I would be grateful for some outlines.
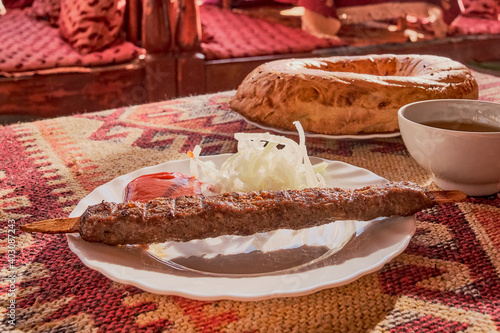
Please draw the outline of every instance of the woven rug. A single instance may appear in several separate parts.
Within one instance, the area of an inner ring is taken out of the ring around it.
[[[118,176],[137,169],[166,161],[186,158],[186,152],[201,144],[205,155],[236,152],[235,132],[261,132],[229,109],[228,102],[234,92],[225,92],[74,116],[0,127],[0,237],[1,241],[0,332],[333,332],[500,332],[500,196],[469,198],[464,202],[439,206],[417,214],[417,230],[406,250],[376,272],[365,275],[349,284],[317,291],[304,296],[272,298],[258,301],[202,301],[178,296],[158,295],[116,282],[85,266],[69,248],[66,238],[61,235],[26,234],[19,231],[20,225],[48,218],[66,217],[80,200],[96,187]],[[386,139],[346,140],[307,139],[309,155],[346,162],[372,171],[390,180],[411,180],[431,189],[435,188],[426,172],[415,163],[399,137]],[[500,102],[500,77],[474,72],[480,86],[480,99]]]

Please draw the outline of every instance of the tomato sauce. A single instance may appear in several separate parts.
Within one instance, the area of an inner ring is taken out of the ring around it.
[[[201,188],[202,183],[194,177],[190,177],[178,172],[163,172],[161,173],[149,174],[141,176],[131,181],[127,186],[125,190],[125,202],[132,201],[146,202],[152,199],[160,197],[178,197],[188,195],[202,195]]]

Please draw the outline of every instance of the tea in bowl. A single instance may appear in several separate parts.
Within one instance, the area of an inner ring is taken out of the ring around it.
[[[481,196],[494,194],[500,191],[500,103],[461,99],[442,99],[416,102],[401,107],[397,114],[402,138],[409,152],[418,164],[428,171],[433,174],[433,179],[436,185],[445,190],[459,190],[470,196]]]

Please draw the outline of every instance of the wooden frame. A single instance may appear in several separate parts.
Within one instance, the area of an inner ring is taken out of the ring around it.
[[[392,43],[367,46],[355,46],[316,50],[307,53],[278,55],[219,60],[206,60],[201,52],[201,27],[200,12],[196,0],[128,0],[127,5],[125,30],[127,34],[127,39],[146,50],[145,56],[125,64],[82,69],[73,73],[48,73],[15,77],[0,77],[0,115],[10,114],[49,117],[100,110],[169,99],[177,97],[236,89],[238,85],[251,70],[263,63],[279,59],[379,53],[389,53],[404,54],[414,53],[443,55],[464,63],[473,60],[483,61],[500,58],[500,35],[454,37],[410,43]]]

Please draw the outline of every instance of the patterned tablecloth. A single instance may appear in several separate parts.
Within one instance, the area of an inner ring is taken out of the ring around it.
[[[376,272],[365,275],[350,284],[318,291],[302,296],[272,298],[256,301],[240,301],[228,300],[204,301],[169,295],[158,295],[116,282],[85,266],[69,248],[64,235],[25,234],[19,231],[20,225],[43,219],[67,216],[81,199],[98,186],[118,176],[137,169],[166,161],[186,158],[186,153],[196,145],[202,146],[205,155],[236,152],[236,142],[232,136],[237,132],[261,132],[229,109],[228,102],[234,91],[79,115],[0,127],[0,216],[1,230],[0,331],[27,332],[303,332],[425,332],[491,332],[500,330],[500,196],[468,198],[465,202],[440,206],[417,214],[417,230],[406,250]],[[372,171],[390,180],[409,180],[434,189],[429,176],[409,155],[401,139],[397,138],[352,140],[307,139],[309,155],[346,162]],[[480,99],[500,102],[500,77],[474,72],[480,86]]]

